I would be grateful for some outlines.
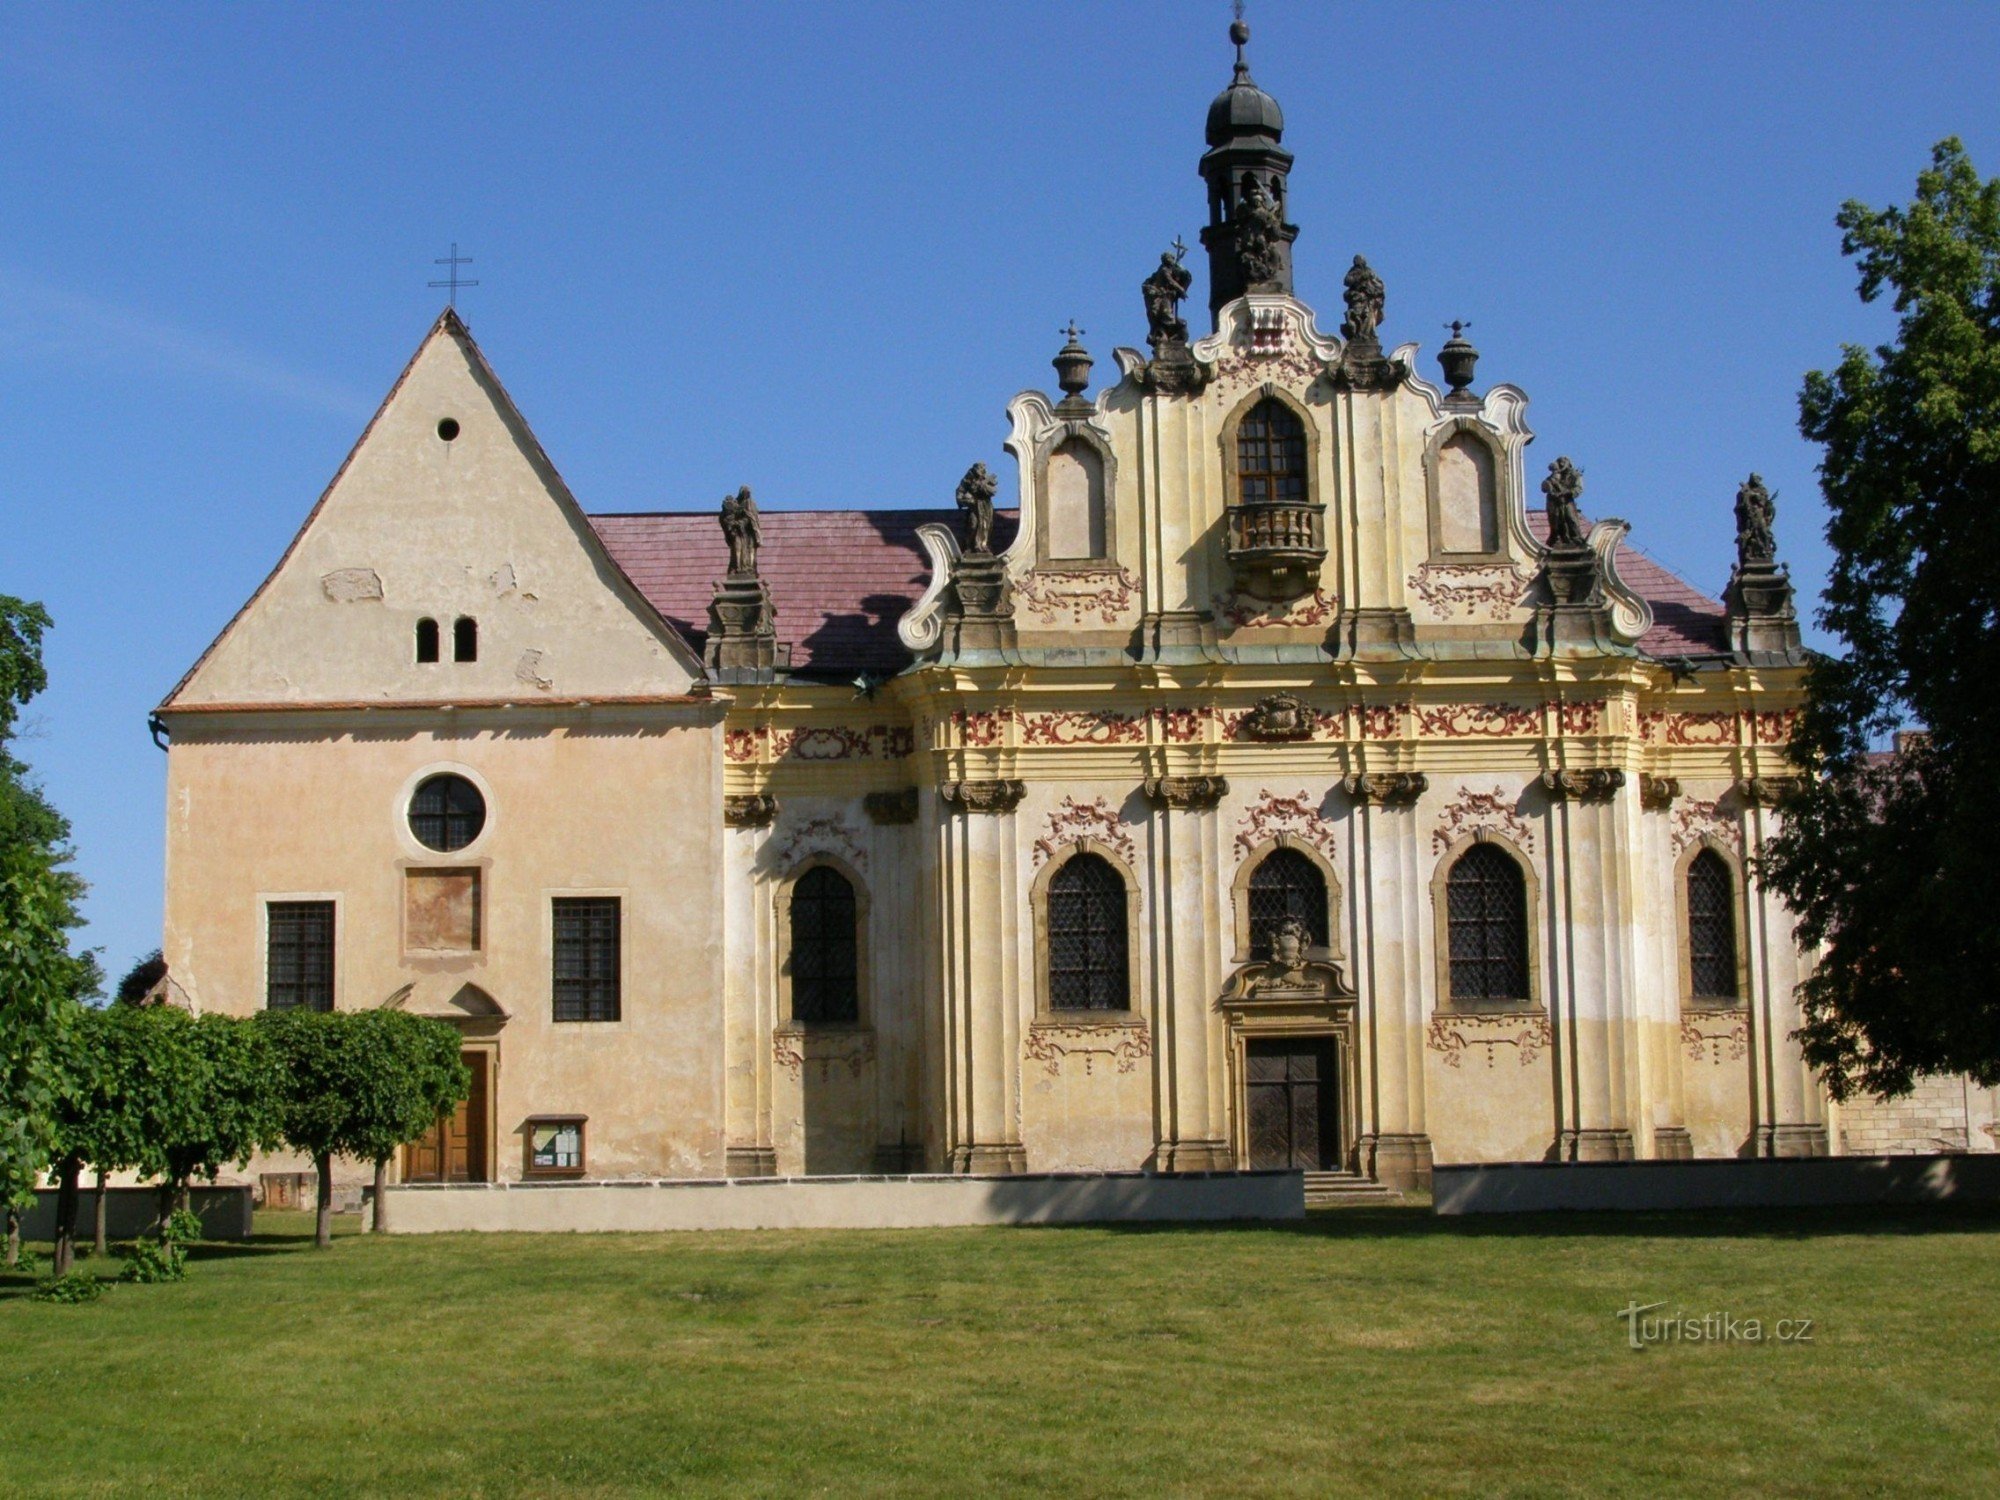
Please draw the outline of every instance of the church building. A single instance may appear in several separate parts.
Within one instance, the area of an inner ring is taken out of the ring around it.
[[[1389,341],[1384,280],[1358,254],[1323,316],[1296,289],[1283,114],[1252,79],[1238,22],[1234,75],[1206,111],[1206,329],[1188,328],[1192,268],[1177,244],[1142,282],[1147,351],[1120,347],[1092,396],[1093,359],[1074,336],[1054,357],[1057,393],[1022,392],[1007,407],[1019,506],[996,509],[997,479],[979,462],[935,510],[763,510],[747,488],[714,510],[592,515],[571,494],[457,314],[440,316],[272,572],[157,710],[169,750],[165,953],[176,998],[203,1011],[396,1006],[457,1024],[475,1083],[468,1105],[396,1164],[405,1181],[1289,1168],[1399,1188],[1423,1187],[1434,1163],[1806,1155],[1829,1150],[1827,1101],[1792,1040],[1803,961],[1786,911],[1747,877],[1772,822],[1805,666],[1789,581],[1774,555],[1770,495],[1754,475],[1736,493],[1737,560],[1721,601],[1668,574],[1591,507],[1579,462],[1530,458],[1527,394],[1475,381],[1476,351],[1460,329],[1431,358]]]

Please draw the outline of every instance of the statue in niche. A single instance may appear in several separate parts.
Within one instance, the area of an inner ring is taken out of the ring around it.
[[[1737,492],[1735,507],[1739,561],[1745,567],[1774,562],[1776,550],[1774,532],[1775,510],[1774,497],[1757,474],[1753,472]]]
[[[990,556],[994,519],[994,501],[998,488],[998,481],[983,463],[976,463],[965,473],[956,490],[956,504],[966,514],[968,538],[967,555]]]
[[[1357,254],[1343,282],[1347,316],[1342,326],[1342,335],[1351,341],[1368,342],[1376,340],[1385,309],[1386,289],[1382,280],[1362,256]]]
[[[1547,545],[1552,550],[1578,550],[1585,546],[1579,502],[1583,487],[1582,473],[1566,455],[1555,460],[1541,486],[1545,498],[1548,527]]]
[[[761,529],[760,520],[750,488],[744,485],[734,496],[725,496],[721,505],[720,522],[729,550],[729,576],[735,578],[753,578],[757,576],[757,556],[761,543]]]
[[[1185,343],[1188,337],[1188,327],[1178,313],[1178,304],[1189,295],[1193,278],[1181,262],[1186,249],[1177,241],[1176,248],[1162,254],[1159,267],[1141,284],[1149,327],[1148,343],[1156,350],[1164,343]]]
[[[1251,175],[1235,217],[1235,249],[1247,282],[1253,284],[1275,280],[1280,270],[1283,221],[1278,205],[1257,177]]]

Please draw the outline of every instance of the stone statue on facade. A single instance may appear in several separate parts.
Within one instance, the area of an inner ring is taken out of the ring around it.
[[[1163,252],[1159,267],[1141,284],[1149,327],[1148,343],[1157,352],[1163,344],[1184,344],[1188,337],[1187,323],[1178,315],[1178,304],[1188,296],[1193,278],[1181,263],[1185,248]]]
[[[1344,296],[1348,315],[1342,326],[1342,335],[1350,341],[1374,343],[1385,309],[1386,289],[1382,279],[1358,253],[1344,279]]]
[[[732,496],[725,496],[721,504],[720,522],[729,550],[729,576],[733,578],[750,578],[758,575],[757,555],[761,544],[761,523],[750,488],[744,485]]]
[[[1582,473],[1566,455],[1555,460],[1541,486],[1545,498],[1548,527],[1547,545],[1551,550],[1574,551],[1586,547],[1579,502],[1583,487]]]
[[[965,473],[956,490],[956,503],[967,518],[967,555],[990,556],[995,513],[993,502],[998,490],[998,481],[982,462],[977,462]]]
[[[1234,219],[1236,254],[1247,284],[1251,286],[1276,279],[1281,268],[1283,217],[1276,202],[1254,174],[1250,179]]]
[[[1774,530],[1775,514],[1774,497],[1757,474],[1753,472],[1737,492],[1735,508],[1739,562],[1746,567],[1774,562],[1776,554]]]

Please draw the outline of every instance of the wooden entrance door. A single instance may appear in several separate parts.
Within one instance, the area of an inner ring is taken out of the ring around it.
[[[472,1077],[468,1096],[450,1116],[442,1117],[434,1128],[404,1148],[403,1180],[407,1182],[472,1182],[489,1180],[486,1145],[489,1098],[488,1052],[468,1050],[461,1055]]]
[[[1340,1162],[1338,1052],[1332,1038],[1248,1041],[1246,1060],[1246,1096],[1250,1166],[1254,1169],[1290,1168],[1317,1171],[1336,1169]]]

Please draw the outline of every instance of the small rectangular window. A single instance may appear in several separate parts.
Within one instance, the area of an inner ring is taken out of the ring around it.
[[[584,1132],[586,1116],[536,1116],[528,1119],[528,1157],[525,1174],[530,1177],[581,1176],[584,1172]]]
[[[288,901],[267,903],[267,1007],[273,1009],[303,1008],[321,1011],[333,1010],[334,903],[330,901]]]
[[[620,1019],[620,901],[616,898],[553,898],[553,1019],[557,1021],[616,1021]]]

